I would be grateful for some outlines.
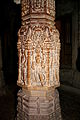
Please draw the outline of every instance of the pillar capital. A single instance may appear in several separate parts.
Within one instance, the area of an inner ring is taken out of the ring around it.
[[[22,0],[21,3],[22,10],[21,14],[22,18],[22,25],[28,25],[28,24],[30,25],[35,24],[39,24],[37,23],[42,24],[54,24],[54,22],[53,22],[55,18],[55,1],[53,0]]]

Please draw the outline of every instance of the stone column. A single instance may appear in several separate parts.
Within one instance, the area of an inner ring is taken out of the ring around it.
[[[19,69],[17,85],[21,87],[21,89],[18,93],[18,104],[17,109],[18,113],[17,116],[17,120],[61,120],[60,106],[59,103],[59,96],[58,92],[56,88],[60,86],[59,79],[59,62],[60,50],[60,46],[59,33],[55,26],[55,21],[54,23],[55,17],[55,1],[53,0],[22,0],[21,3],[22,11],[21,16],[22,14],[22,25],[18,33],[18,44],[17,42],[19,57]]]

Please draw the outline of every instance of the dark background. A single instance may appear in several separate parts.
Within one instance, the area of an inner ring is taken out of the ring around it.
[[[17,33],[21,25],[21,9],[20,5],[15,4],[13,1],[14,0],[4,0],[6,1],[1,1],[0,6],[0,32],[2,47],[2,54],[3,68],[4,76],[6,84],[10,84],[10,82],[15,82],[17,81],[18,61],[17,46],[17,42],[18,38]]]

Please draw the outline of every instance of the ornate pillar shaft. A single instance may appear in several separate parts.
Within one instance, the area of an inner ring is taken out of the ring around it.
[[[55,1],[53,0],[21,0],[22,11],[21,16],[22,14],[22,25],[18,33],[19,39],[18,37],[18,42],[17,47],[18,45],[19,61],[19,68],[18,79],[17,84],[23,89],[19,91],[18,96],[18,112],[17,119],[20,120],[26,119],[27,120],[61,120],[61,119],[59,103],[58,99],[59,99],[58,93],[55,89],[60,86],[59,79],[59,64],[60,46],[59,33],[55,26],[55,21],[54,23],[55,17]],[[56,108],[57,105],[59,108]]]

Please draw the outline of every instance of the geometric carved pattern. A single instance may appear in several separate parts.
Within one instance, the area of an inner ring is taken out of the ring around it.
[[[53,95],[46,97],[45,95],[44,97],[38,96],[32,96],[34,95],[29,96],[29,94],[25,94],[25,92],[21,90],[18,92],[18,104],[17,108],[18,112],[17,116],[17,120],[61,120],[61,113],[59,101],[59,95],[57,90],[53,91],[52,89],[51,93]]]

